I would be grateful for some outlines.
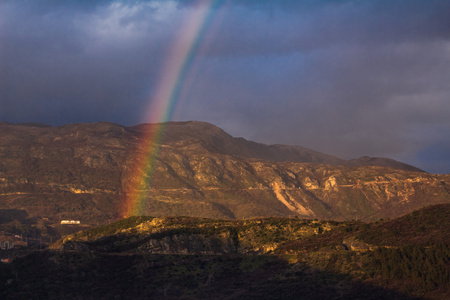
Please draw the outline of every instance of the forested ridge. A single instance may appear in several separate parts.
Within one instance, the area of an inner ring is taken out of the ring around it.
[[[0,280],[3,290],[0,294],[4,299],[27,299],[35,295],[46,298],[70,299],[75,297],[108,299],[116,297],[127,299],[144,299],[151,297],[159,299],[289,299],[301,297],[305,299],[322,299],[328,297],[334,299],[447,299],[450,295],[449,282],[450,253],[448,224],[450,205],[429,206],[400,218],[367,223],[355,220],[343,222],[294,218],[262,218],[243,220],[227,220],[187,217],[158,217],[136,216],[66,236],[52,245],[51,249],[18,256],[9,264],[3,264]]]

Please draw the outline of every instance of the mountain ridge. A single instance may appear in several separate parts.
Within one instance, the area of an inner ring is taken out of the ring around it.
[[[253,217],[285,216],[345,220],[354,219],[371,220],[402,215],[426,205],[450,202],[449,187],[450,175],[436,175],[408,168],[404,170],[402,165],[397,169],[385,166],[370,166],[371,160],[378,164],[387,160],[380,159],[363,159],[364,166],[353,160],[352,166],[347,166],[339,159],[307,148],[275,145],[265,145],[233,137],[218,127],[204,122],[189,121],[158,124],[142,124],[129,127],[107,122],[71,124],[54,127],[0,123],[0,209],[16,209],[26,213],[29,218],[47,218],[54,224],[65,219],[81,219],[83,223],[95,225],[104,224],[123,217],[119,208],[133,188],[136,181],[151,179],[151,184],[147,190],[142,213],[158,216],[182,215],[205,217],[239,219]],[[165,133],[153,174],[138,179],[135,170],[137,156],[146,152],[144,139],[151,132],[162,127]]]
[[[220,128],[210,123],[199,121],[186,121],[182,122],[168,122],[164,123],[168,131],[164,139],[166,141],[173,139],[173,135],[178,135],[182,132],[174,130],[184,126],[189,126],[188,130],[184,129],[182,133],[195,138],[203,140],[211,146],[215,147],[220,153],[248,159],[250,158],[277,161],[286,161],[310,163],[315,163],[350,166],[358,166],[365,165],[389,167],[406,170],[424,172],[426,172],[414,166],[388,158],[372,157],[365,156],[358,158],[347,160],[328,154],[323,153],[309,148],[297,145],[270,144],[266,144],[248,140],[242,137],[233,137]],[[210,135],[189,135],[193,132],[213,133],[213,137],[220,137],[215,139],[210,137]],[[154,126],[154,124],[147,124],[143,123],[130,128],[150,126]]]
[[[342,165],[355,167],[364,165],[390,167],[392,168],[413,171],[426,172],[416,167],[390,158],[363,156],[359,158],[347,160],[328,154],[323,153],[309,148],[297,145],[271,144],[266,144],[248,140],[242,137],[233,137],[220,128],[213,124],[201,121],[172,121],[170,122],[161,123],[166,131],[163,135],[163,140],[170,143],[176,140],[180,140],[181,135],[186,135],[181,139],[192,138],[201,140],[214,150],[221,153],[247,159],[251,158],[275,161],[285,161]],[[103,121],[104,122],[82,123],[74,123],[56,126],[40,123],[26,122],[16,123],[0,122],[0,126],[4,125],[30,127],[47,129],[52,128],[57,128],[63,131],[67,128],[74,128],[86,126],[98,127],[99,130],[111,129],[115,128],[115,133],[119,130],[123,132],[127,130],[132,131],[139,134],[143,134],[146,130],[150,130],[159,124],[143,123],[130,126],[124,126],[116,123]],[[181,130],[177,130],[181,127],[185,127]]]

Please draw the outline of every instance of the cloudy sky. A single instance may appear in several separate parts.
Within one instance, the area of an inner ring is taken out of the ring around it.
[[[264,1],[258,0],[212,1],[110,1],[2,0],[0,4],[0,121],[19,122],[41,122],[54,125],[83,122],[109,121],[125,125],[133,125],[146,122],[172,61],[183,60],[184,73],[178,77],[179,91],[171,101],[170,121],[197,120],[213,123],[232,135],[269,144],[300,145],[348,159],[365,155],[392,158],[409,163],[433,173],[450,173],[450,0],[300,1]],[[198,11],[205,11],[205,19],[197,31],[189,31],[191,25],[203,17]],[[193,50],[186,58],[176,48],[184,48]],[[182,38],[195,32],[191,40]]]

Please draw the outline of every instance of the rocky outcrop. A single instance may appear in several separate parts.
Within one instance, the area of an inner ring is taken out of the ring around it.
[[[450,199],[448,191],[450,175],[433,175],[420,172],[412,172],[371,166],[352,168],[341,166],[321,165],[301,163],[277,163],[262,161],[244,161],[229,157],[204,158],[193,155],[184,166],[171,164],[173,172],[161,170],[154,179],[153,189],[149,190],[149,211],[157,212],[157,206],[165,206],[167,210],[181,203],[171,202],[166,199],[182,199],[200,211],[199,202],[204,206],[227,207],[227,214],[237,218],[244,218],[260,216],[285,216],[294,215],[305,218],[336,219],[340,220],[349,219],[374,220],[381,218],[398,216],[430,204],[447,203]],[[194,176],[190,177],[178,174],[187,174],[177,168],[193,170]],[[183,184],[182,190],[170,183]],[[166,153],[163,159],[170,160],[170,154]],[[227,217],[224,212],[221,217]]]
[[[229,254],[238,253],[239,249],[237,240],[232,238],[229,234],[224,234],[217,236],[209,236],[202,234],[176,234],[157,239],[151,239],[136,250],[139,252],[145,252],[163,254],[185,254],[208,255]]]
[[[232,220],[204,219],[189,217],[166,217],[162,218],[142,217],[136,222],[124,220],[95,229],[69,235],[52,245],[52,249],[77,251],[119,253],[117,252],[139,253],[168,254],[203,255],[236,254],[262,254],[272,252],[280,245],[288,241],[293,241],[300,238],[309,237],[329,231],[338,226],[337,222],[306,220],[295,218],[271,218],[244,220]]]

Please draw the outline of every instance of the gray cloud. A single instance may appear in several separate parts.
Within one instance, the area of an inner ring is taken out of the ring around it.
[[[266,143],[297,144],[346,158],[352,158],[364,155],[386,156],[405,161],[432,172],[450,172],[450,160],[441,149],[447,149],[450,128],[450,20],[446,12],[450,11],[450,1],[420,1],[250,1],[223,1],[211,19],[183,86],[173,115],[174,120],[196,119],[212,122],[234,135]],[[130,125],[144,121],[142,113],[150,104],[166,62],[185,18],[200,5],[197,1],[47,1],[3,1],[0,6],[0,120],[17,122],[36,121],[54,124],[105,120]]]

